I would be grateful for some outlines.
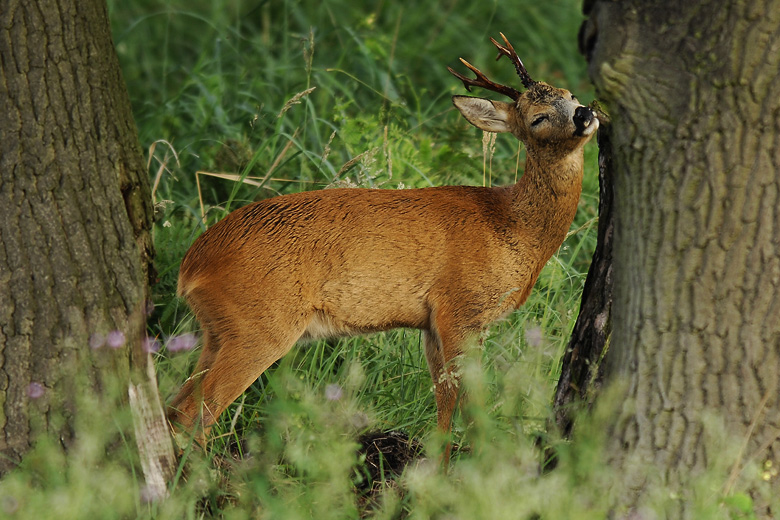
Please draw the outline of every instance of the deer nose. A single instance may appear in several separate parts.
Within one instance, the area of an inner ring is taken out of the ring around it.
[[[575,127],[575,135],[586,135],[586,130],[592,123],[595,117],[594,112],[588,107],[584,106],[580,106],[575,109],[573,120]]]

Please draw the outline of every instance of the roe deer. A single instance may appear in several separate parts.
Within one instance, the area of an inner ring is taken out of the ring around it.
[[[347,188],[298,193],[262,200],[236,210],[202,234],[187,252],[180,269],[178,291],[187,300],[203,330],[203,349],[196,367],[169,407],[169,418],[176,432],[191,432],[201,443],[220,414],[273,363],[287,353],[298,340],[366,333],[404,327],[422,329],[428,367],[434,383],[438,429],[449,432],[457,391],[457,374],[451,362],[485,326],[524,304],[543,266],[562,243],[577,211],[583,173],[583,147],[599,126],[592,110],[579,104],[569,91],[532,80],[508,40],[502,35],[505,46],[490,38],[500,54],[511,58],[526,92],[492,82],[464,59],[460,59],[477,77],[471,80],[450,69],[470,92],[472,85],[509,96],[511,103],[466,96],[453,96],[453,104],[471,124],[487,132],[509,132],[526,144],[526,171],[515,185],[500,187],[449,186],[399,190]]]

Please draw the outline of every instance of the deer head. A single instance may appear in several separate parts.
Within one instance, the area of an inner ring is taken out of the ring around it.
[[[579,147],[590,138],[598,127],[598,120],[591,109],[580,104],[568,90],[554,87],[531,78],[513,47],[502,33],[505,46],[490,38],[499,51],[497,59],[506,56],[512,61],[526,92],[493,82],[475,67],[461,57],[460,61],[476,75],[474,79],[466,77],[448,67],[452,74],[462,81],[468,91],[475,86],[509,96],[514,102],[495,101],[483,98],[457,95],[453,97],[453,103],[467,120],[476,127],[489,132],[509,132],[525,143],[528,150],[553,147],[559,153]]]

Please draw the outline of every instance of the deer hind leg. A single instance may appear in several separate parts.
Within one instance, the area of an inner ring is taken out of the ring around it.
[[[252,322],[221,328],[227,332],[215,333],[207,328],[205,335],[204,349],[193,374],[173,400],[169,408],[168,417],[176,432],[190,432],[196,441],[203,445],[209,431],[221,413],[237,398],[272,364],[288,352],[303,333],[304,326],[290,323],[282,330],[270,330],[262,327],[261,323]]]
[[[202,401],[202,395],[200,384],[201,377],[213,364],[219,350],[219,341],[205,328],[203,335],[203,345],[201,353],[192,375],[188,378],[172,401],[168,404],[168,419],[173,427],[186,431],[191,431],[199,416],[199,409],[193,405]],[[206,440],[199,437],[197,440],[201,443]]]

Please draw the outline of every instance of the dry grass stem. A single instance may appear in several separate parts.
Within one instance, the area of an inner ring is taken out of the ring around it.
[[[177,166],[180,166],[178,154],[170,142],[164,139],[160,139],[153,142],[149,147],[147,165],[147,170],[149,170],[153,159],[158,161],[159,166],[156,172],[151,194],[153,202],[156,202],[156,194],[162,175],[166,171],[172,174],[171,170],[168,168],[168,164],[171,158],[170,152],[175,159]],[[161,143],[167,146],[167,150],[162,160],[161,160],[154,155],[158,143]]]

